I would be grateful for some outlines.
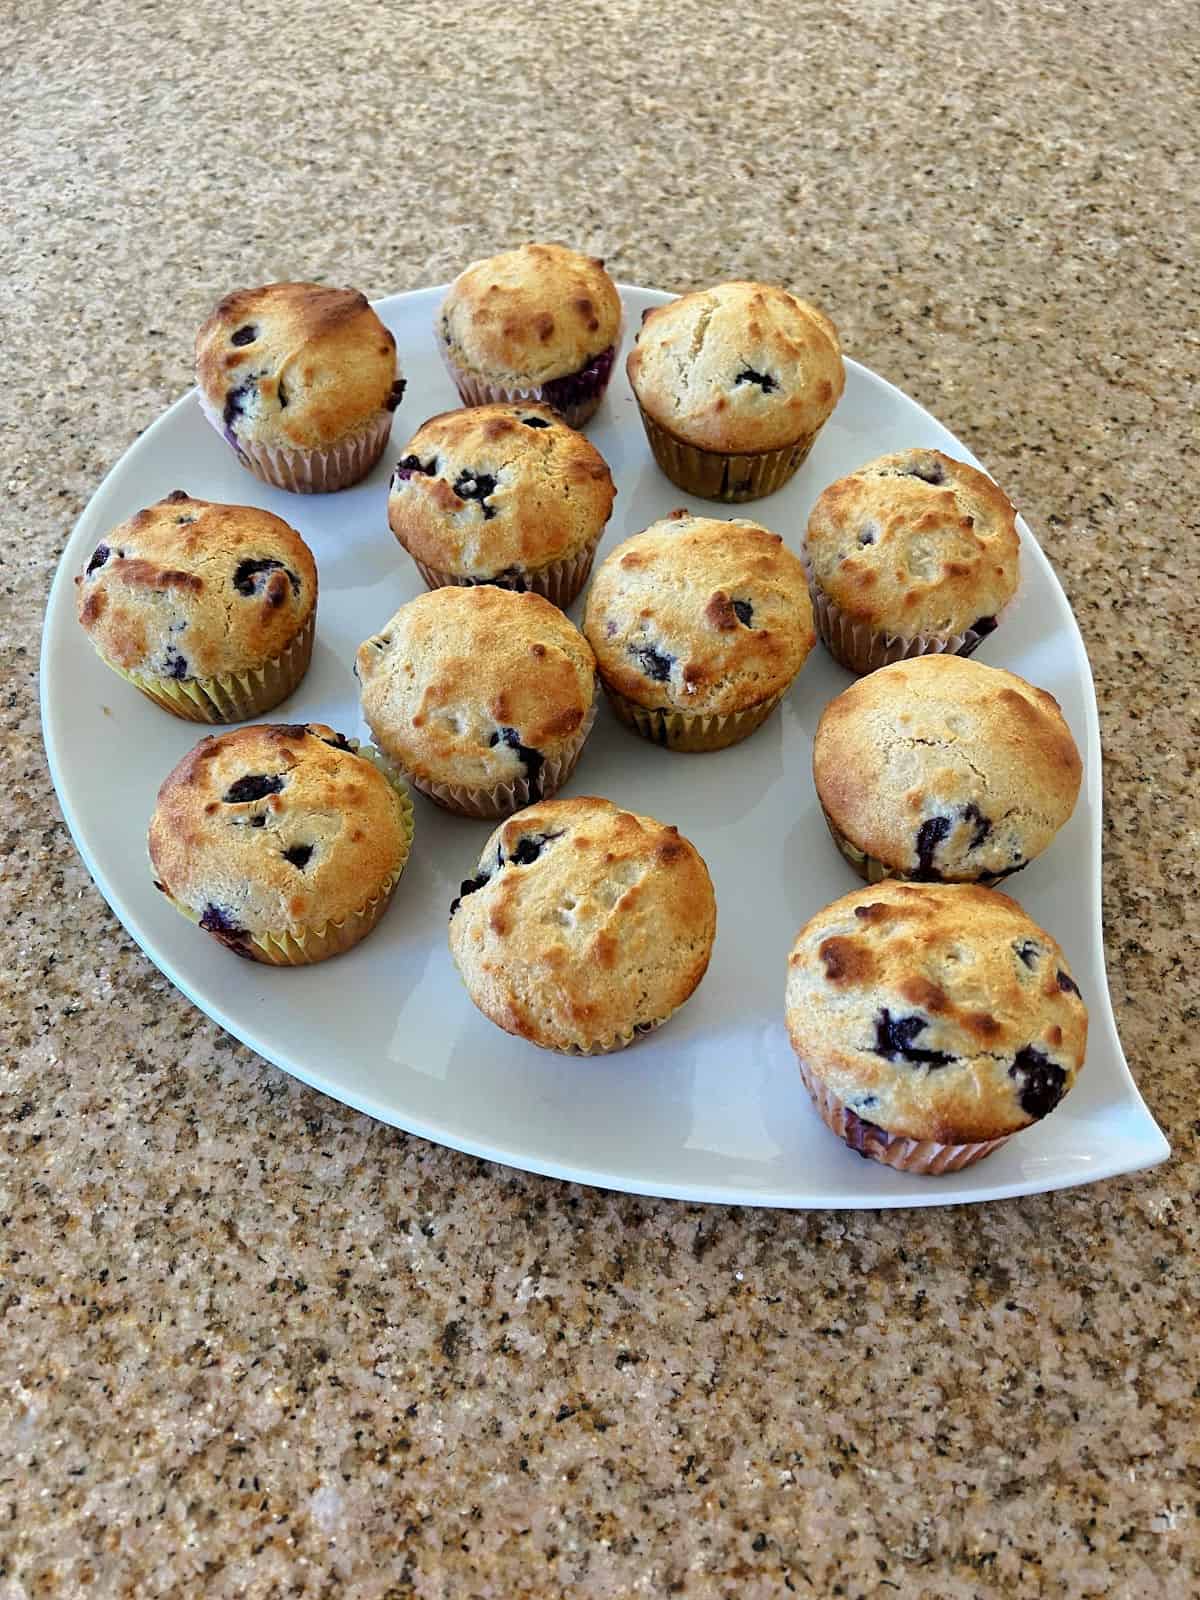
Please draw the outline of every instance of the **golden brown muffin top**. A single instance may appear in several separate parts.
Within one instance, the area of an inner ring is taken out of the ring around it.
[[[611,512],[616,492],[606,461],[587,438],[564,423],[553,410],[543,405],[500,403],[454,410],[429,418],[407,443],[391,479],[387,519],[397,539],[417,560],[457,576],[478,580],[533,572],[574,555],[598,538]]]
[[[452,283],[439,312],[438,327],[448,355],[457,366],[499,383],[531,386],[575,373],[619,340],[622,304],[615,285],[604,269],[603,261],[557,244],[531,243],[470,264]]]
[[[173,679],[205,678],[257,668],[281,654],[307,624],[317,601],[317,573],[311,553],[297,532],[280,518],[258,508],[207,502],[177,490],[107,533],[76,580],[78,617],[102,659],[127,671]]]
[[[433,783],[490,787],[527,776],[535,791],[543,761],[556,758],[578,737],[595,697],[595,658],[584,636],[559,609],[539,595],[483,585],[473,587],[448,586],[429,591],[405,605],[359,648],[356,664],[364,717],[380,750],[405,771]]]
[[[813,754],[814,781],[824,810],[851,843],[898,873],[947,880],[994,880],[1024,865],[1044,850],[1073,812],[1083,771],[1077,747],[1054,697],[1013,674],[956,655],[932,654],[890,665],[855,682],[826,706],[816,732]]]
[[[265,446],[308,449],[333,446],[375,423],[382,411],[396,408],[405,383],[397,376],[395,339],[359,291],[287,282],[234,291],[222,299],[196,336],[196,372],[201,391],[235,446],[239,437]]]
[[[863,1120],[898,1136],[947,1143],[970,1143],[1004,1137],[1047,1115],[1073,1084],[1086,1056],[1087,1012],[1061,948],[1012,899],[997,890],[966,884],[912,884],[889,880],[853,891],[822,910],[800,930],[788,959],[787,1026],[795,1052],[828,1089]]]
[[[910,449],[878,458],[826,488],[813,507],[807,530],[806,555],[818,586],[851,620],[908,640],[919,634],[942,636],[960,634],[982,619],[985,633],[1015,592],[1018,579],[1019,543],[1013,507],[998,486],[983,473],[936,450]]]
[[[254,725],[203,739],[172,771],[161,786],[149,830],[149,849],[157,883],[233,949],[243,934],[296,933],[345,920],[387,889],[406,856],[409,836],[405,810],[394,786],[339,733],[321,724],[279,725]]]
[[[701,714],[726,714],[746,710],[784,689],[797,674],[816,640],[803,565],[776,535],[751,520],[696,517],[681,508],[615,547],[597,571],[588,594],[584,628],[606,683],[640,706]]]
[[[705,973],[715,936],[716,908],[711,881],[699,852],[677,830],[596,797],[543,801],[504,821],[484,846],[475,876],[465,882],[451,908],[449,938],[452,955],[474,1003],[500,1028],[547,1048],[563,1050],[608,1044],[664,1019],[690,996]]]
[[[833,411],[844,389],[845,373],[836,329],[823,313],[783,289],[755,282],[735,281],[685,295],[647,313],[627,362],[628,378],[643,409],[664,428],[688,444],[717,452],[752,453],[786,447],[818,431]]]

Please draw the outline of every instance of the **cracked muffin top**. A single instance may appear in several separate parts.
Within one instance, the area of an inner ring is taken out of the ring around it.
[[[500,1028],[548,1048],[568,1051],[607,1047],[659,1024],[691,995],[706,971],[715,935],[716,907],[710,876],[698,852],[675,828],[622,809],[604,799],[585,797],[543,802],[518,812],[490,835],[473,878],[466,880],[451,907],[449,937],[452,955],[474,1003]]]
[[[286,281],[227,294],[196,336],[196,377],[209,408],[221,420],[227,440],[236,447],[239,437],[270,447],[310,449],[332,446],[378,420],[380,413],[398,406],[406,384],[397,374],[395,339],[359,291]]]
[[[439,312],[439,332],[449,357],[459,367],[505,385],[534,385],[576,374],[614,346],[620,334],[621,304],[617,288],[605,270],[603,261],[557,244],[531,243],[470,264],[452,283]]]
[[[606,683],[640,706],[700,714],[721,714],[745,710],[782,691],[800,670],[815,641],[810,600],[802,564],[777,535],[747,519],[717,520],[678,510],[617,546],[598,569],[588,595],[584,628]]]
[[[402,607],[379,632],[365,641],[357,653],[363,715],[381,752],[407,772],[427,782],[490,788],[525,775],[536,793],[540,768],[572,745],[590,714],[595,696],[595,658],[584,636],[558,608],[542,597],[483,585],[469,587],[448,586],[427,592]]]
[[[418,561],[453,575],[478,581],[533,572],[574,555],[600,537],[617,495],[607,464],[592,444],[544,405],[497,403],[451,411],[429,418],[410,439],[393,474],[388,499],[388,523],[399,542]]]
[[[813,754],[814,781],[822,806],[836,829],[858,848],[901,876],[934,880],[995,880],[1016,870],[1042,852],[1073,813],[1083,771],[1077,747],[1054,697],[1011,673],[958,656],[934,654],[886,666],[855,682],[826,706],[816,732]]]
[[[822,910],[799,932],[789,957],[786,997],[788,1031],[795,1051],[824,1086],[865,1122],[896,1136],[965,1144],[1004,1137],[1046,1116],[1071,1088],[1083,1064],[1087,1037],[1087,1012],[1062,950],[1007,894],[975,885],[903,883],[889,880],[853,891]]]
[[[246,936],[322,927],[355,914],[387,888],[407,856],[411,827],[397,788],[341,735],[321,724],[251,726],[203,739],[170,773],[160,788],[147,842],[157,884],[206,928],[235,950]]]
[[[97,651],[106,661],[126,671],[172,679],[206,678],[251,670],[282,654],[307,624],[317,601],[317,573],[311,552],[298,533],[280,518],[258,508],[206,502],[178,490],[114,528],[94,550],[82,575],[76,579],[78,616]]]
[[[1017,588],[1019,551],[1014,509],[1000,488],[983,473],[936,450],[912,449],[882,456],[827,487],[814,504],[804,547],[817,586],[851,620],[905,639],[920,635],[955,635],[972,627],[986,635]]]
[[[845,373],[837,332],[825,314],[779,287],[737,280],[691,293],[647,313],[627,362],[628,377],[642,408],[653,420],[686,443],[716,452],[749,453],[783,448],[816,433],[834,409],[844,389]]]

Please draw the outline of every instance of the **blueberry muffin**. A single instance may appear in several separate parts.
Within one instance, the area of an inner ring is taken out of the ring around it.
[[[1038,857],[1073,813],[1083,772],[1078,750],[1054,697],[1010,673],[953,655],[928,655],[891,665],[856,681],[824,709],[814,741],[813,770],[816,789],[834,840],[854,869],[871,882],[887,877],[929,881],[997,882]]]
[[[586,639],[562,612],[543,597],[482,586],[431,590],[404,606],[357,651],[356,672],[361,684],[362,711],[380,755],[425,795],[448,809],[472,816],[496,818],[551,795],[569,779],[595,718],[596,661]]]
[[[602,261],[556,244],[530,243],[471,264],[454,280],[441,306],[435,327],[441,351],[464,404],[478,405],[493,401],[542,401],[554,408],[571,427],[582,427],[597,411],[610,379],[621,332],[622,310],[619,294]]]
[[[835,326],[819,310],[775,286],[739,281],[692,293],[647,312],[626,366],[650,445],[660,469],[683,490],[708,498],[734,503],[759,498],[780,488],[794,475],[842,395],[846,377]]]
[[[398,375],[395,340],[360,292],[306,283],[279,283],[232,292],[222,300],[196,337],[196,371],[203,412],[256,476],[280,488],[305,493],[341,490],[363,479],[382,454],[390,434],[391,418],[406,386]]]
[[[175,768],[161,786],[149,831],[149,852],[156,887],[183,913],[235,954],[277,967],[309,964],[346,951],[368,934],[383,914],[408,859],[413,835],[412,807],[406,793],[356,752],[355,745],[323,724],[257,725],[205,738]]]
[[[392,477],[388,503],[389,524],[396,538],[412,556],[428,586],[489,584],[542,594],[564,609],[577,595],[591,569],[595,551],[617,494],[607,464],[590,442],[544,405],[498,403],[444,413],[428,420],[407,444]]]
[[[186,720],[215,723],[244,720],[272,709],[296,689],[308,667],[312,650],[317,598],[317,573],[311,553],[299,534],[280,518],[258,508],[210,503],[177,490],[110,531],[96,547],[76,583],[78,616],[101,660],[157,704]]]
[[[984,474],[935,450],[910,449],[879,458],[824,489],[813,508],[807,530],[805,553],[818,631],[837,661],[849,670],[862,674],[897,661],[937,651],[969,655],[993,629],[1018,584],[1019,544],[1014,509],[1002,491]]]
[[[1062,950],[1008,895],[974,884],[907,884],[890,880],[846,894],[820,912],[799,932],[789,958],[786,998],[788,1031],[806,1084],[825,1123],[855,1151],[896,1168],[927,1174],[958,1170],[991,1153],[1014,1134],[1047,1116],[1072,1087],[1085,1059],[1087,1012]]]
[[[595,652],[604,688],[617,715],[645,738],[677,751],[710,751],[736,743],[754,731],[781,701],[816,641],[803,566],[777,535],[746,519],[714,520],[678,510],[616,547],[598,570],[588,595],[584,630]]]
[[[587,797],[544,802],[521,811],[496,830],[485,845],[476,870],[450,905],[450,951],[473,1003],[499,1027],[544,1048],[583,1056],[620,1049],[664,1022],[689,998],[705,974],[715,936],[716,908],[711,881],[700,854],[675,828],[621,809],[607,800]]]

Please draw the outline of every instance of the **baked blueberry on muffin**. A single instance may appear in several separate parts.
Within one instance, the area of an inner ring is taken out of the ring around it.
[[[561,611],[542,596],[484,586],[436,588],[402,607],[379,632],[364,642],[356,655],[363,714],[379,752],[419,790],[448,809],[477,817],[498,818],[554,793],[572,773],[595,717],[595,659],[586,639]]]
[[[782,487],[798,469],[844,391],[845,373],[836,329],[820,311],[776,286],[738,280],[689,294],[647,313],[626,366],[652,451],[661,470],[682,489],[707,498],[735,502],[762,497]]]
[[[758,727],[781,700],[816,642],[803,566],[779,536],[746,519],[714,520],[679,510],[617,546],[600,566],[588,595],[584,630],[595,652],[604,686],[616,714],[644,737],[674,750],[700,751],[721,749],[746,737]]]
[[[406,793],[355,751],[355,745],[323,724],[257,725],[205,738],[172,771],[160,788],[147,842],[156,886],[178,909],[235,954],[276,966],[310,964],[349,949],[371,931],[385,910],[407,860],[413,836],[412,806]]]
[[[186,720],[217,723],[243,720],[273,708],[296,688],[308,668],[312,650],[317,597],[317,574],[312,555],[299,534],[279,518],[258,508],[210,503],[177,490],[107,533],[76,580],[78,616],[102,660],[154,702]]]
[[[469,265],[452,283],[439,311],[436,327],[439,346],[464,404],[478,405],[493,401],[541,401],[553,407],[571,427],[582,427],[597,411],[610,379],[621,330],[621,304],[618,292],[601,261],[557,244],[530,243]]]
[[[816,502],[808,523],[805,550],[818,632],[837,661],[859,674],[904,659],[936,651],[969,655],[994,628],[1018,583],[1019,542],[1013,507],[998,486],[984,474],[935,450],[911,449],[880,457],[826,488]]]
[[[491,835],[472,874],[450,906],[450,951],[473,1003],[499,1027],[544,1048],[585,1056],[620,1049],[661,1024],[689,998],[705,974],[715,936],[716,908],[710,877],[698,852],[675,828],[621,809],[606,800],[587,797],[543,802],[517,813]]]
[[[991,1153],[1012,1135],[1049,1115],[1072,1086],[1085,1060],[1087,1012],[1062,950],[1007,894],[967,884],[909,884],[890,880],[846,894],[820,912],[799,932],[789,958],[786,1000],[788,1029],[804,1080],[825,1123],[858,1153],[903,1170],[926,1173],[958,1170]]]
[[[834,840],[850,864],[870,882],[889,876],[917,880],[998,882],[1039,855],[1071,816],[1080,789],[1082,766],[1076,745],[1054,697],[1011,673],[956,656],[928,655],[891,665],[858,680],[827,705],[818,725],[812,754],[815,786]]]
[[[388,503],[388,522],[399,543],[411,554],[428,586],[488,584],[542,594],[564,608],[576,597],[586,578],[617,493],[606,463],[590,442],[543,405],[492,404],[444,413],[427,420],[405,447],[392,477]]]
[[[253,473],[277,487],[303,493],[339,490],[363,479],[383,452],[405,386],[397,371],[395,339],[360,292],[306,283],[278,283],[229,293],[201,328],[196,338],[196,370],[203,411]]]

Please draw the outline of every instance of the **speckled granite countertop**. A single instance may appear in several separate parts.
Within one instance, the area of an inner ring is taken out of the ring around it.
[[[383,1596],[653,1595],[1182,1596],[1197,1592],[1196,1024],[1197,857],[1194,471],[1197,32],[1184,0],[1143,8],[1010,3],[653,5],[650,0],[384,5],[267,0],[254,9],[44,0],[0,13],[3,78],[3,571],[3,1168],[0,1172],[0,1600],[56,1595]],[[377,294],[445,279],[468,259],[525,236],[567,237],[604,253],[619,278],[683,288],[737,273],[805,286],[836,315],[850,352],[899,382],[968,439],[1030,516],[1073,601],[1094,663],[1107,758],[1105,912],[1114,1000],[1129,1059],[1176,1155],[1149,1175],[979,1210],[832,1216],[712,1209],[610,1196],[491,1168],[376,1125],[302,1088],[222,1034],[144,960],[92,886],[59,819],[39,741],[35,675],[41,611],[61,544],[104,471],[189,380],[190,337],[217,295],[236,282],[327,275]]]

